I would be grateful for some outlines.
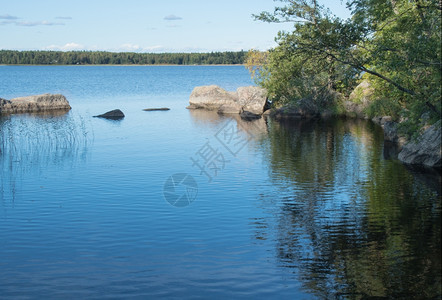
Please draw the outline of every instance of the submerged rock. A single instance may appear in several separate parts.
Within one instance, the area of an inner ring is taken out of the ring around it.
[[[190,96],[188,109],[200,109],[213,110],[223,114],[239,114],[246,111],[255,114],[262,114],[267,103],[266,90],[262,88],[250,86],[250,87],[239,87],[236,92],[229,92],[215,85],[205,86],[195,87]]]
[[[124,113],[119,109],[115,109],[115,110],[110,111],[100,115],[94,116],[95,117],[110,119],[112,119],[116,120],[121,119],[125,117]]]
[[[41,95],[36,95],[16,98],[9,100],[4,99],[0,99],[0,113],[5,114],[25,113],[44,112],[58,110],[70,110],[71,107],[66,97],[60,94],[43,94]]]

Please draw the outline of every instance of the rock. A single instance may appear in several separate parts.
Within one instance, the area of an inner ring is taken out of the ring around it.
[[[239,114],[246,111],[256,114],[262,114],[267,101],[265,89],[258,87],[239,87],[236,92],[229,92],[215,85],[205,86],[195,87],[190,96],[188,109],[199,109],[214,110],[223,114]]]
[[[371,102],[374,90],[373,89],[370,84],[368,80],[363,80],[352,92],[349,96],[349,100],[355,103],[367,103]]]
[[[379,116],[372,118],[372,121],[383,128],[384,136],[384,142],[389,143],[393,143],[395,148],[399,151],[403,148],[402,147],[407,141],[406,137],[402,135],[398,132],[398,123],[394,121],[393,121],[391,116]]]
[[[23,113],[44,112],[58,110],[70,110],[71,107],[66,97],[60,94],[43,94],[41,95],[36,95],[16,98],[9,100],[4,99],[0,99],[0,113],[4,114],[4,113],[8,114]]]
[[[271,109],[268,109],[264,111],[262,115],[264,116],[268,116],[271,115],[272,111]]]
[[[373,100],[373,89],[370,84],[367,80],[363,80],[352,92],[349,97],[349,100],[344,102],[344,107],[346,111],[346,115],[352,117],[364,118],[368,118],[365,111]]]
[[[235,94],[225,91],[225,90],[215,85],[210,86],[203,86],[195,87],[190,96],[188,109],[195,109],[218,110],[223,107],[237,106]],[[240,108],[238,105],[236,113],[240,113]]]
[[[110,111],[100,115],[94,116],[95,117],[110,119],[116,120],[121,119],[125,117],[124,113],[119,109],[115,109],[115,110]]]
[[[259,114],[255,114],[251,112],[247,111],[245,111],[240,114],[241,119],[246,120],[244,121],[249,121],[256,120],[261,118],[261,115]]]
[[[407,164],[414,165],[423,165],[428,167],[432,167],[441,168],[441,158],[442,154],[441,139],[441,123],[439,122],[432,126],[427,129],[416,141],[412,141],[404,145],[398,156],[399,160]]]
[[[243,111],[249,112],[253,114],[262,114],[266,105],[267,101],[267,91],[263,88],[251,86],[246,87],[241,87],[237,89],[238,102],[241,106]]]
[[[381,126],[382,126],[387,122],[392,122],[392,117],[390,116],[380,116],[372,118],[372,121],[377,124]]]
[[[397,142],[399,137],[397,131],[397,125],[399,125],[395,122],[387,122],[382,125],[384,126],[380,125],[383,127],[384,131],[384,141],[395,143]]]
[[[167,111],[171,109],[169,108],[146,108],[148,109],[143,109],[143,111]]]
[[[382,117],[375,117],[371,120],[375,123],[379,125],[383,128],[384,136],[384,141],[387,142],[396,144],[397,148],[400,150],[402,147],[407,141],[406,137],[402,135],[398,132],[398,123],[393,121],[391,117],[389,116],[384,116]]]

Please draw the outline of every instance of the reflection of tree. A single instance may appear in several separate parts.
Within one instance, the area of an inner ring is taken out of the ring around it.
[[[283,123],[269,122],[269,153],[267,158],[275,185],[281,186],[280,201],[273,212],[278,224],[275,233],[277,242],[278,258],[283,266],[293,268],[302,280],[305,289],[323,298],[406,297],[430,298],[440,295],[441,274],[440,253],[441,220],[440,195],[423,185],[402,165],[394,161],[382,160],[382,133],[373,128],[370,122],[330,121],[303,121]],[[269,233],[263,233],[256,236],[264,236]]]
[[[36,175],[50,165],[55,165],[59,166],[67,164],[74,164],[77,158],[84,156],[88,146],[92,139],[91,131],[89,132],[85,122],[81,117],[74,116],[70,113],[59,113],[55,112],[50,114],[33,114],[4,116],[0,116],[0,176],[1,180],[0,193],[0,198],[4,198],[4,193],[9,193],[14,198],[17,183],[24,173],[32,172]]]

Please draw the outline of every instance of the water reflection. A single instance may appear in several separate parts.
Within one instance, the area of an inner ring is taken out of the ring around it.
[[[251,120],[246,120],[241,118],[239,114],[219,114],[215,111],[210,111],[199,109],[190,109],[189,112],[191,119],[197,127],[207,128],[211,128],[216,130],[221,128],[225,123],[233,120],[236,124],[237,131],[240,131],[247,135],[250,138],[256,140],[261,140],[263,136],[267,136],[268,130],[267,119],[263,118]]]
[[[384,160],[382,132],[370,122],[360,121],[329,120],[323,121],[269,122],[269,139],[262,144],[268,151],[267,161],[271,175],[272,184],[277,187],[278,192],[261,195],[262,206],[270,212],[270,220],[260,220],[255,223],[256,239],[260,240],[270,236],[277,236],[274,241],[279,262],[282,267],[291,269],[303,283],[304,290],[322,298],[361,298],[372,297],[429,298],[441,296],[441,197],[432,185],[426,185],[403,165],[394,160]],[[267,224],[277,223],[276,229],[269,229]],[[441,177],[433,174],[439,182]]]
[[[93,140],[93,132],[81,116],[76,116],[71,113],[61,112],[46,113],[0,116],[0,175],[1,181],[0,198],[15,198],[16,186],[26,174],[37,176],[44,170],[51,166],[55,166],[60,167],[67,164],[71,166],[75,165],[79,159],[84,159],[88,148]]]

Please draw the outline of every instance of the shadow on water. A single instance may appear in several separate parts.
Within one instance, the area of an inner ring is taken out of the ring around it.
[[[1,180],[0,193],[0,198],[5,199],[10,198],[15,200],[16,186],[26,174],[30,174],[38,176],[41,172],[51,166],[61,167],[67,165],[75,165],[78,160],[85,159],[88,148],[93,141],[93,133],[82,117],[73,115],[71,112],[53,112],[55,113],[8,115],[0,116],[0,176]]]
[[[326,121],[289,121],[280,123],[268,121],[269,138],[262,145],[268,154],[265,161],[269,166],[271,183],[278,191],[260,195],[260,205],[268,211],[270,220],[262,222],[276,225],[275,230],[256,224],[257,239],[267,236],[275,236],[276,253],[280,266],[291,270],[302,283],[304,290],[322,298],[344,298],[357,299],[370,297],[401,298],[435,298],[441,296],[441,205],[440,186],[440,173],[428,175],[409,170],[390,155],[384,158],[383,132],[371,122],[359,120],[330,120]]]

